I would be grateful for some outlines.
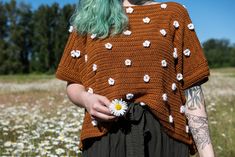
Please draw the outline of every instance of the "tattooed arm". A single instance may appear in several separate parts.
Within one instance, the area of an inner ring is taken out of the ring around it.
[[[197,146],[200,157],[214,157],[213,145],[212,147],[210,136],[208,124],[208,119],[206,110],[204,97],[201,86],[197,85],[185,90],[186,102],[186,107],[185,114],[188,120],[189,128],[193,136],[195,142]]]

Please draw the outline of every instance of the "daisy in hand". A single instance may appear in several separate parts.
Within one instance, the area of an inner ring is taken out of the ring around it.
[[[123,116],[125,113],[128,107],[127,103],[121,99],[120,100],[116,99],[114,99],[110,105],[109,108],[112,114],[116,116]]]

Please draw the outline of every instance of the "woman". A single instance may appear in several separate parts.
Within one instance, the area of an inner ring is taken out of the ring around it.
[[[184,6],[174,2],[161,3],[143,0],[80,0],[78,7],[72,19],[72,27],[70,27],[70,35],[55,76],[68,82],[67,93],[70,100],[79,107],[85,108],[85,115],[81,133],[79,146],[83,157],[91,157],[95,156],[102,157],[137,156],[141,157],[145,156],[174,157],[185,157],[198,151],[201,156],[213,157],[214,154],[209,134],[208,122],[201,85],[207,81],[210,74],[207,62],[195,32],[193,24]]]

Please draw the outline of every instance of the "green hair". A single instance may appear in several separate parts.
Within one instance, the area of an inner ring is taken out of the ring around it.
[[[96,34],[98,38],[99,37],[101,38],[105,38],[110,35],[113,35],[121,33],[128,25],[128,18],[123,9],[122,2],[122,0],[80,0],[78,4],[74,13],[71,18],[71,23],[76,29],[80,34],[84,35],[88,33],[91,34]],[[150,0],[140,0],[135,4],[142,4]]]

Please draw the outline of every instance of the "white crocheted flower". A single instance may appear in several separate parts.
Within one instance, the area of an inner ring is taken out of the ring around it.
[[[185,49],[183,52],[185,56],[188,56],[186,57],[190,56],[191,52],[189,49]]]
[[[188,27],[190,30],[194,30],[194,24],[190,23],[189,25],[188,23]]]
[[[174,21],[173,24],[175,28],[179,28],[179,22],[178,21]]]
[[[134,94],[133,93],[130,93],[126,94],[126,99],[129,100],[133,98],[134,96]]]
[[[173,123],[173,116],[171,115],[169,115],[169,122],[172,123]]]
[[[143,22],[147,24],[150,22],[150,18],[149,17],[145,17],[144,19],[143,17]]]
[[[79,50],[72,50],[71,52],[71,56],[74,58],[76,58],[80,57],[81,53]]]
[[[85,58],[85,62],[89,61],[88,60],[88,55],[86,53]]]
[[[108,81],[109,85],[114,85],[115,81],[113,78],[109,78]]]
[[[126,102],[121,99],[120,100],[116,99],[112,100],[112,102],[109,107],[110,112],[114,115],[117,116],[123,116],[128,108],[128,106]]]
[[[181,81],[183,79],[183,75],[180,73],[178,73],[176,78],[177,78],[178,81]]]
[[[126,13],[131,13],[135,10],[131,7],[127,7],[129,8],[126,8]]]
[[[98,125],[98,121],[94,119],[93,118],[91,122],[94,127],[96,127]]]
[[[93,94],[94,93],[93,89],[89,87],[88,92],[89,93]]]
[[[89,37],[91,37],[91,39],[95,39],[97,36],[97,34],[93,34]]]
[[[177,88],[177,87],[176,83],[172,83],[172,89],[174,92]]]
[[[110,43],[106,43],[105,46],[107,49],[112,49],[112,44]]]
[[[145,47],[149,47],[151,43],[150,41],[146,40],[143,42],[143,46]]]
[[[71,33],[73,32],[74,27],[72,26],[70,26],[68,31]]]
[[[162,60],[161,63],[162,67],[167,67],[167,63],[166,60]]]
[[[185,128],[186,133],[189,133],[189,126],[187,124]]]
[[[180,113],[185,113],[185,106],[183,104],[180,108]]]
[[[174,48],[173,56],[176,60],[178,58],[177,49],[178,48]]]
[[[165,92],[162,96],[163,101],[167,101],[168,99],[168,97],[166,93]]]
[[[126,59],[125,62],[126,67],[127,66],[131,66],[132,63],[130,59]]]
[[[162,35],[162,36],[166,36],[167,33],[165,29],[161,29],[160,32]]]
[[[144,80],[144,82],[149,82],[150,78],[150,76],[146,74],[145,74],[143,78]]]
[[[167,7],[167,4],[163,3],[162,5],[161,3],[161,8],[164,9],[168,8]]]
[[[141,107],[142,106],[143,106],[147,105],[143,102],[140,102]]]
[[[129,30],[127,30],[122,33],[125,35],[131,35],[132,32]]]
[[[93,71],[96,71],[97,69],[97,65],[95,64],[94,63],[92,69],[93,67]]]

